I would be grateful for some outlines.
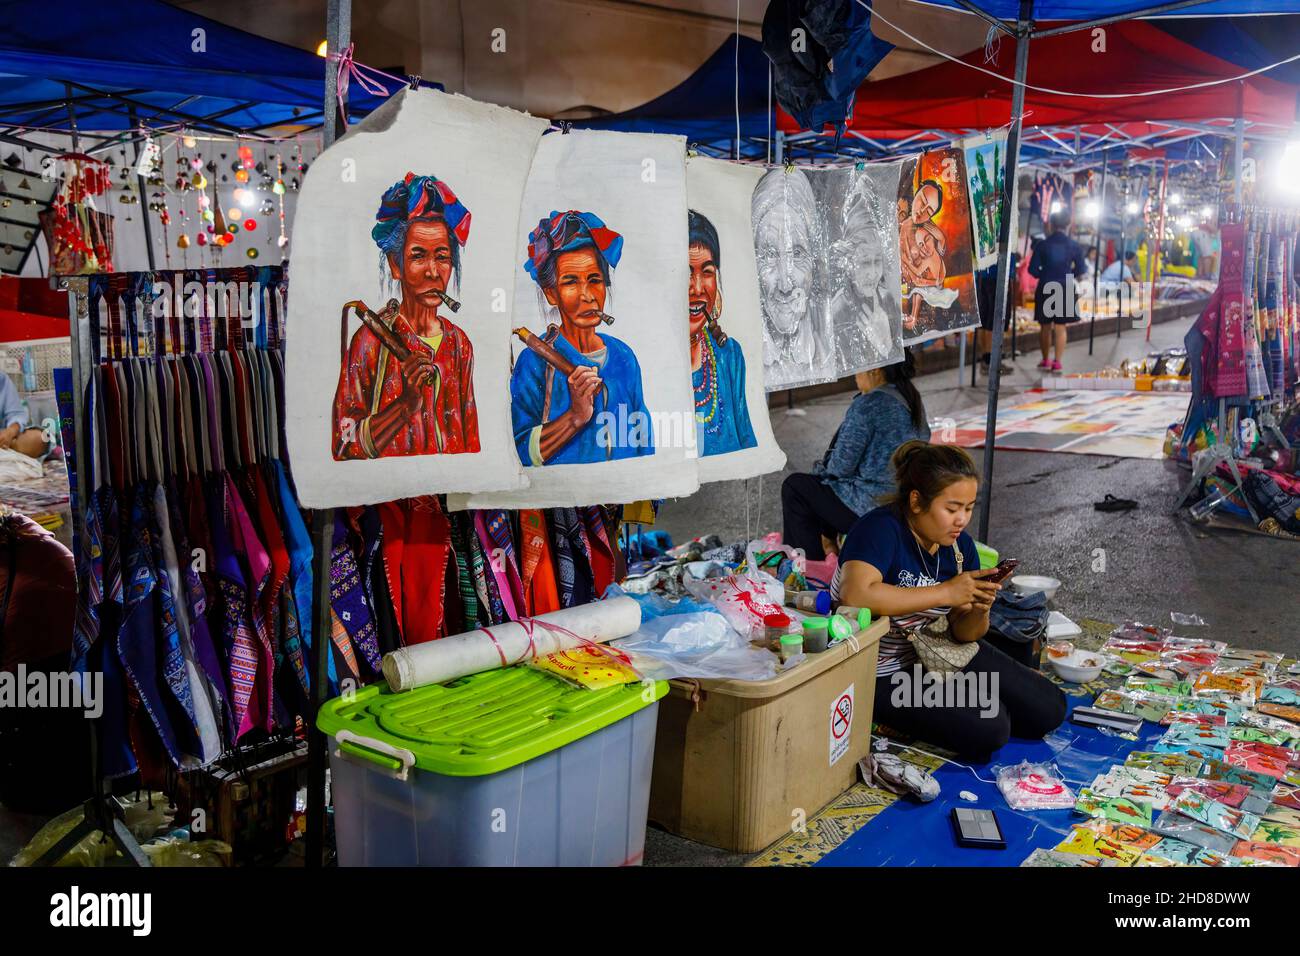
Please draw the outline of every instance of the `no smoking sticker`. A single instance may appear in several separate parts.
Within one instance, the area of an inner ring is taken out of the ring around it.
[[[848,750],[851,735],[854,706],[854,685],[851,684],[846,691],[836,697],[830,708],[828,729],[829,743],[829,763],[832,767]]]

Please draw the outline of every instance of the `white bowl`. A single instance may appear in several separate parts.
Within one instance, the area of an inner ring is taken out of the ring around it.
[[[1051,577],[1038,575],[1016,575],[1010,578],[1010,585],[1017,592],[1021,594],[1028,594],[1038,592],[1043,592],[1047,600],[1051,600],[1057,592],[1061,586],[1061,581]]]
[[[1083,651],[1077,651],[1066,658],[1061,659],[1047,658],[1062,678],[1073,683],[1086,683],[1098,678],[1105,666],[1105,659],[1100,653]]]

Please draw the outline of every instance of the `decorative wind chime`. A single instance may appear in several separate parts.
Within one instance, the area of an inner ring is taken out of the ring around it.
[[[93,198],[105,194],[111,186],[111,168],[106,162],[81,153],[64,153],[58,159],[66,167],[62,185],[52,204],[52,274],[86,274],[112,271],[111,218],[95,209]]]

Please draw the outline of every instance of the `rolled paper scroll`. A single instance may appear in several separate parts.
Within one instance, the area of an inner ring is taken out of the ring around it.
[[[393,691],[403,691],[506,666],[574,648],[589,642],[603,643],[633,634],[641,625],[641,608],[635,599],[620,596],[543,614],[523,621],[492,626],[397,650],[384,656],[382,666],[384,676]]]

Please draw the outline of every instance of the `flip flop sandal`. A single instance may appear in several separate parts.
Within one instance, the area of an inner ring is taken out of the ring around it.
[[[1139,506],[1135,500],[1118,498],[1111,494],[1106,494],[1103,501],[1093,503],[1095,510],[1103,512],[1116,512],[1134,510]]]

